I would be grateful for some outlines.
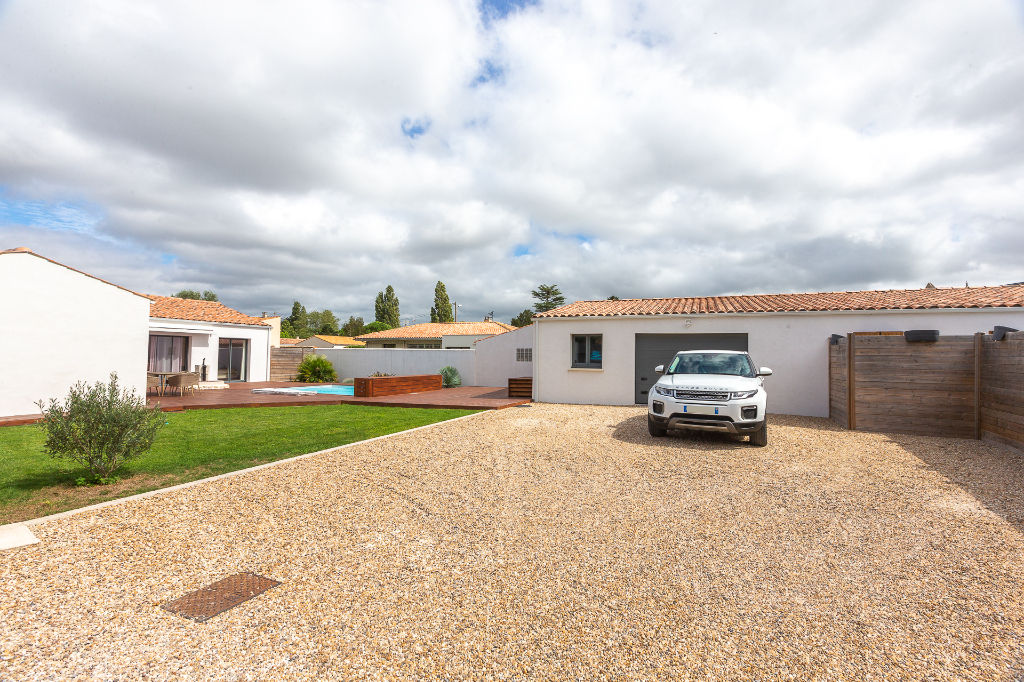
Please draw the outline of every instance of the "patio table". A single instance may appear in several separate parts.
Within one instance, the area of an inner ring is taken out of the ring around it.
[[[157,376],[160,380],[161,395],[166,388],[166,383],[167,377],[178,375],[186,374],[188,372],[180,371],[156,372],[151,371],[147,374]]]

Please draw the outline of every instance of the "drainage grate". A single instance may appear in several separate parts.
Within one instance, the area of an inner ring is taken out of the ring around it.
[[[246,601],[255,597],[271,588],[280,584],[280,582],[250,573],[240,573],[228,577],[185,595],[161,606],[166,610],[198,622],[203,622]]]

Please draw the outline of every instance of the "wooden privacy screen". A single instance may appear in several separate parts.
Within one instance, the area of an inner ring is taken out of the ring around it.
[[[994,341],[991,335],[984,335],[981,342],[980,422],[980,428],[984,436],[1018,447],[1024,446],[1024,332],[1009,333],[1003,341]]]
[[[270,381],[294,381],[301,361],[307,355],[314,352],[314,348],[270,348]]]
[[[354,396],[359,397],[376,397],[420,392],[425,391],[440,390],[442,386],[442,378],[440,374],[434,375],[418,375],[358,378],[354,379]]]
[[[1004,341],[994,341],[991,335],[978,333],[972,336],[941,336],[937,342],[908,343],[901,335],[848,334],[829,346],[829,390],[830,418],[848,428],[967,438],[993,437],[1012,444],[1024,445],[1024,333],[1009,334]]]

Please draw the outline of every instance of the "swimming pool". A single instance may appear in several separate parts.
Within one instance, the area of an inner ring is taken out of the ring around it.
[[[283,394],[288,395],[303,395],[316,394],[331,395],[354,396],[354,386],[350,385],[317,385],[319,386],[296,387],[264,388],[252,389],[253,393]]]

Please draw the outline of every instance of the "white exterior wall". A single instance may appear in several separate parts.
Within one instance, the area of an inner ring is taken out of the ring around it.
[[[90,383],[108,379],[111,372],[117,372],[120,384],[145,397],[148,333],[149,301],[143,297],[28,253],[0,254],[0,415],[38,414],[37,399],[64,398],[71,385],[81,380]]]
[[[533,377],[533,362],[524,362],[516,361],[516,348],[534,348],[534,327],[528,326],[519,329],[480,340],[475,344],[475,356],[476,378],[478,385],[502,387],[507,386],[508,378]]]
[[[635,403],[635,335],[639,333],[748,333],[748,350],[757,365],[771,367],[775,374],[764,383],[769,395],[769,412],[823,417],[828,415],[828,371],[827,340],[830,335],[861,331],[904,331],[910,329],[937,329],[944,335],[970,334],[1002,325],[1024,330],[1024,308],[1008,309],[972,309],[913,311],[890,311],[766,314],[718,314],[714,315],[586,318],[543,318],[535,320],[534,398],[542,402],[627,405]],[[570,344],[572,334],[602,334],[603,369],[572,369]]]
[[[455,367],[460,373],[463,385],[478,385],[475,379],[473,350],[433,349],[363,349],[329,348],[327,349],[315,349],[315,353],[326,356],[334,367],[339,379],[348,378],[367,377],[372,373],[378,371],[399,375],[414,375],[437,374],[442,367],[450,365]]]
[[[169,335],[188,336],[190,340],[190,358],[187,366],[190,371],[197,365],[202,365],[204,360],[208,367],[208,380],[217,381],[218,350],[220,338],[249,339],[248,375],[246,381],[260,382],[269,380],[269,355],[271,327],[264,327],[157,318],[149,318],[149,332],[155,335]]]
[[[441,348],[448,348],[455,347],[472,349],[477,341],[488,337],[490,335],[445,335],[441,337]]]

